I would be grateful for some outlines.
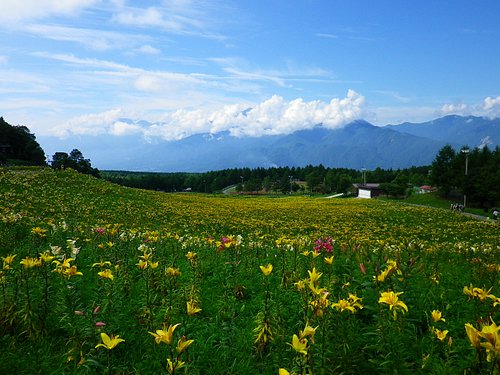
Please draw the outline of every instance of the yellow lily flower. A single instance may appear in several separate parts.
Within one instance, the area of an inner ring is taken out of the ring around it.
[[[332,308],[337,308],[335,309],[342,311],[348,311],[355,314],[356,310],[351,304],[348,300],[342,299],[341,299],[336,303],[332,303]]]
[[[39,261],[42,263],[46,263],[51,262],[54,258],[49,251],[45,251],[47,252],[41,253],[39,255]]]
[[[319,295],[324,293],[326,290],[325,288],[321,288],[314,283],[313,282],[309,282],[308,284],[309,288],[315,295]]]
[[[265,276],[269,276],[273,269],[273,265],[272,264],[268,264],[265,266],[260,266],[260,268],[262,272]]]
[[[41,262],[36,258],[30,257],[26,257],[20,261],[20,264],[26,269],[27,269],[42,265],[41,264]]]
[[[168,276],[174,277],[182,275],[181,274],[180,269],[172,267],[168,267],[167,269],[166,267],[165,274]]]
[[[294,334],[292,339],[292,343],[291,345],[293,349],[297,352],[301,354],[306,355],[308,350],[307,345],[308,342],[306,338],[299,339],[299,337],[298,336]]]
[[[106,278],[112,280],[113,280],[114,277],[110,269],[105,269],[104,271],[98,272],[98,275],[102,278]]]
[[[202,310],[197,304],[194,300],[191,300],[187,302],[187,313],[189,316],[193,316],[195,315]]]
[[[483,288],[474,288],[473,291],[475,297],[479,298],[480,301],[483,301],[489,298],[490,299],[496,299],[496,297],[489,293],[491,292],[492,288],[488,289],[487,291],[482,289]]]
[[[79,276],[83,275],[83,273],[79,271],[77,271],[77,267],[76,264],[65,270],[63,272],[64,275],[69,278],[73,276]]]
[[[96,267],[97,265],[100,268],[104,268],[106,266],[111,266],[111,262],[109,261],[101,261],[97,263],[93,263],[92,268]]]
[[[308,336],[310,336],[313,343],[314,343],[314,336],[316,332],[317,327],[315,328],[314,328],[307,323],[306,324],[303,330],[299,331],[300,340]]]
[[[404,293],[402,292],[398,292],[396,293],[392,291],[387,291],[389,292],[382,292],[378,302],[380,303],[378,304],[384,304],[382,303],[389,305],[390,310],[394,310],[394,319],[396,319],[397,315],[397,310],[400,309],[405,311],[408,312],[408,308],[405,303],[399,300],[398,296]]]
[[[295,283],[294,284],[297,289],[297,290],[302,291],[300,290],[304,290],[306,285],[304,280],[300,280]]]
[[[490,343],[494,345],[495,345],[497,341],[500,341],[500,338],[498,332],[500,330],[500,326],[497,326],[493,321],[491,325],[486,325],[482,326],[482,328],[480,332],[478,332],[479,336],[486,340]]]
[[[434,327],[433,332],[437,338],[441,341],[444,341],[449,331],[447,330],[440,330],[435,328]]]
[[[167,358],[167,365],[166,367],[169,374],[174,374],[176,371],[177,370],[181,368],[185,365],[185,362],[178,360],[177,360],[174,362],[172,362],[170,358]]]
[[[473,326],[469,323],[465,323],[465,329],[470,342],[472,343],[470,344],[476,348],[479,348],[480,344],[480,340],[479,331]]]
[[[443,319],[442,317],[442,313],[438,310],[434,310],[431,312],[431,316],[434,322],[445,321],[444,317]]]
[[[46,237],[47,230],[39,227],[36,227],[31,229],[31,233],[42,238],[45,237]]]
[[[317,272],[316,268],[312,268],[314,269],[312,271],[308,271],[309,275],[309,278],[311,283],[315,283],[322,275],[322,273],[321,272]]]
[[[378,275],[376,277],[376,281],[379,282],[384,282],[386,278],[387,278],[393,273],[394,269],[392,268],[387,268]]]
[[[6,270],[10,269],[10,265],[12,264],[14,260],[17,255],[16,254],[12,254],[10,255],[5,256],[7,257],[2,257],[3,263],[3,269]]]
[[[186,336],[182,336],[178,341],[176,348],[177,353],[180,354],[186,350],[194,341],[195,340],[186,340]]]
[[[197,253],[195,252],[190,251],[186,254],[186,258],[191,262],[193,262],[196,258],[197,257]]]
[[[113,334],[110,338],[107,334],[102,332],[101,337],[102,343],[95,346],[95,348],[102,347],[106,348],[106,349],[110,350],[116,347],[120,343],[126,341],[123,339],[119,338],[119,335],[113,336]]]
[[[332,265],[333,263],[334,256],[329,256],[331,257],[326,257],[324,258],[324,262],[327,264]]]
[[[156,330],[156,333],[150,332],[149,333],[153,336],[155,337],[155,341],[158,345],[162,342],[163,342],[169,345],[172,343],[173,339],[173,335],[175,330],[180,324],[180,323],[174,325],[170,325],[167,329]]]
[[[5,264],[12,264],[14,260],[17,255],[18,254],[12,254],[8,255],[6,257],[2,257],[2,259]]]

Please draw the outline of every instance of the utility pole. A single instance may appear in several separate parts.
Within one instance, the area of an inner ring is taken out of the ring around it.
[[[465,181],[464,186],[467,181],[468,169],[468,159],[470,150],[467,148],[465,148],[460,151],[464,154],[465,154]],[[465,210],[466,204],[466,198],[465,185],[464,187],[464,199],[463,204]]]

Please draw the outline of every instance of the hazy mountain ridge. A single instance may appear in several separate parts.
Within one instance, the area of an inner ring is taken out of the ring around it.
[[[404,123],[397,125],[388,125],[387,128],[391,128],[397,131],[419,136],[431,139],[443,141],[450,143],[457,143],[471,147],[476,147],[480,146],[485,138],[489,139],[491,146],[500,145],[500,118],[489,119],[483,117],[450,115],[432,121],[421,123]]]
[[[197,172],[242,167],[302,166],[322,164],[329,167],[341,167],[357,169],[366,168],[402,168],[431,164],[438,151],[447,143],[458,149],[462,146],[476,147],[486,140],[490,147],[500,145],[500,119],[490,119],[479,117],[446,116],[435,120],[423,123],[404,123],[399,125],[375,126],[363,120],[355,121],[340,129],[327,129],[320,125],[308,130],[300,130],[290,134],[256,137],[235,137],[226,132],[214,134],[198,134],[176,141],[156,141],[149,143],[137,136],[114,137],[109,135],[96,137],[84,136],[69,138],[63,141],[44,137],[38,137],[49,157],[56,151],[78,148],[100,169],[112,169],[173,172]],[[141,126],[148,126],[148,122],[141,122]],[[121,119],[125,121],[133,123],[131,120]]]

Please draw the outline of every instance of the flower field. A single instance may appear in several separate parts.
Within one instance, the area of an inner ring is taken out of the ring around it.
[[[124,188],[69,170],[25,169],[0,169],[0,373],[41,374],[364,374],[376,373],[500,374],[500,359],[500,226],[494,221],[479,221],[448,211],[374,200],[328,199],[309,197],[234,197],[194,194],[170,194]]]

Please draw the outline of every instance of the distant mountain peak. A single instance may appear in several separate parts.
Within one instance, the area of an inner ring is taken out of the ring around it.
[[[347,128],[371,128],[376,127],[376,126],[365,120],[361,119],[350,122],[344,127]]]
[[[82,150],[99,169],[150,170],[169,172],[198,172],[245,167],[251,168],[275,166],[288,166],[323,165],[327,167],[360,169],[364,167],[370,169],[380,167],[385,169],[429,165],[443,146],[448,144],[458,150],[462,145],[500,147],[500,118],[492,119],[483,117],[451,115],[423,123],[405,123],[397,125],[377,126],[365,120],[352,121],[343,127],[334,129],[318,124],[309,129],[299,130],[290,134],[272,135],[257,137],[233,136],[229,130],[212,133],[195,134],[179,140],[165,141],[160,138],[153,138],[156,142],[139,142],[137,136],[79,136],[63,140],[38,136],[41,146],[51,155],[56,151],[65,150],[70,142]],[[147,127],[150,123],[121,118],[120,121]]]

